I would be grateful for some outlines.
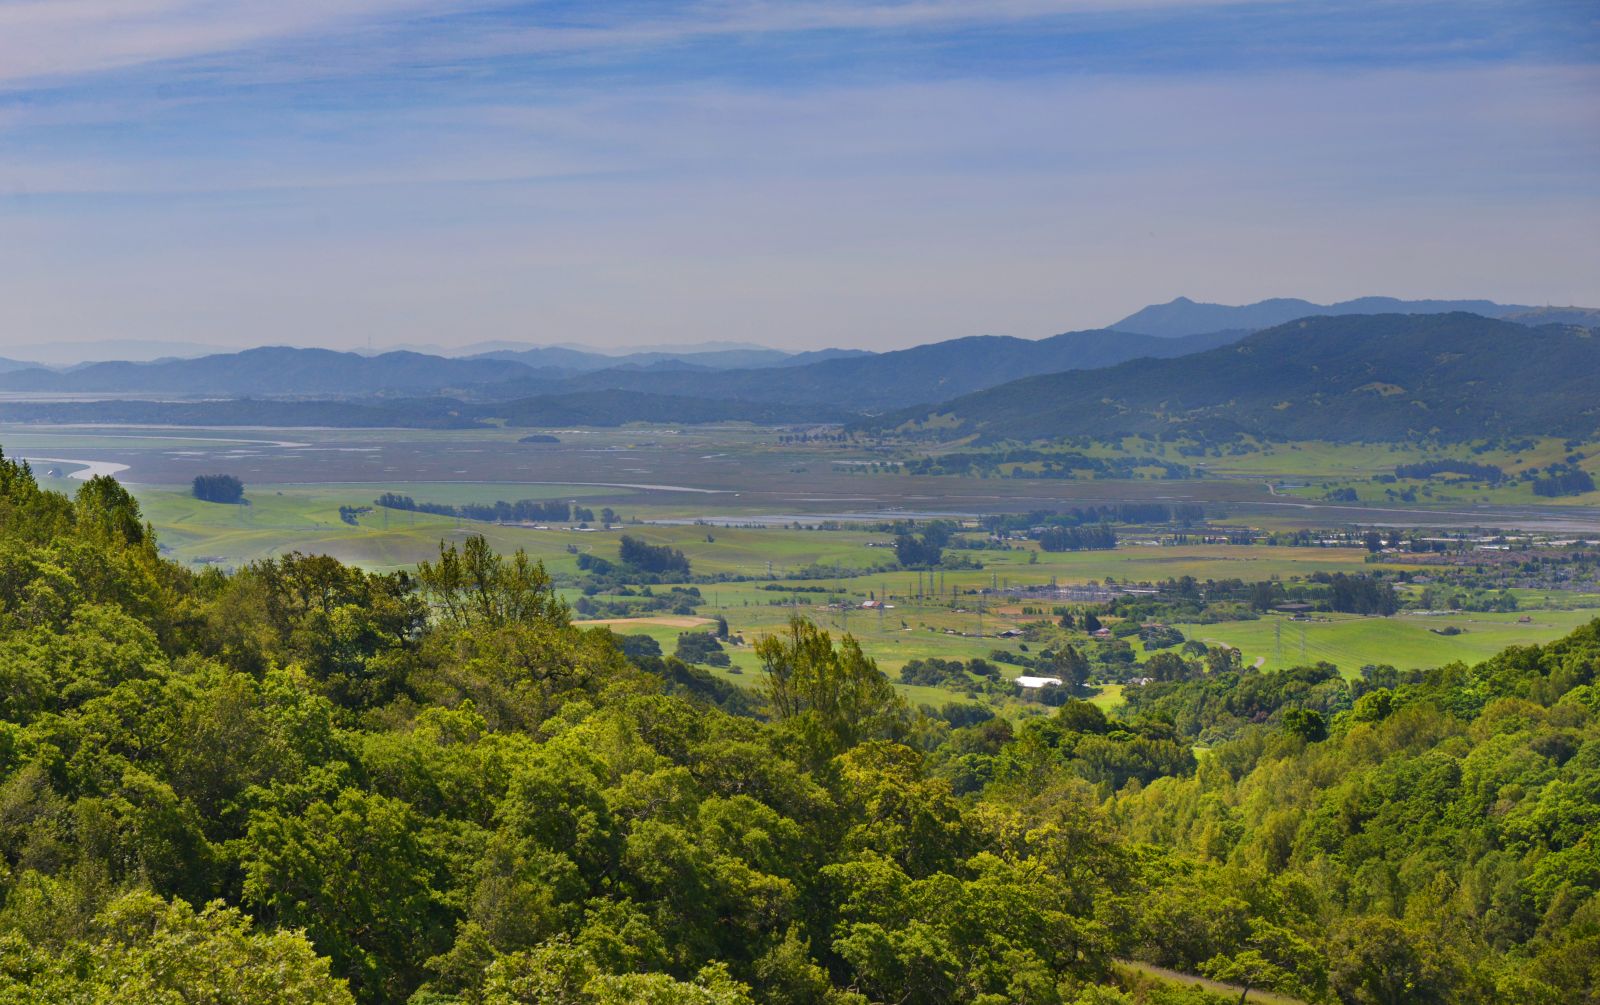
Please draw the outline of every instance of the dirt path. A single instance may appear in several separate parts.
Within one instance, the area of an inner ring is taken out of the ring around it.
[[[1244,989],[1240,986],[1175,971],[1138,961],[1118,959],[1117,965],[1163,982],[1191,987],[1198,986],[1213,994],[1230,996],[1234,1001],[1238,1001]],[[1303,1000],[1273,993],[1265,990],[1251,989],[1245,1001],[1259,1003],[1263,1005],[1308,1005]]]
[[[664,616],[601,619],[574,621],[574,625],[580,627],[596,627],[603,626],[615,628],[624,628],[630,626],[652,626],[686,628],[692,628],[716,623],[711,619],[691,616]]]

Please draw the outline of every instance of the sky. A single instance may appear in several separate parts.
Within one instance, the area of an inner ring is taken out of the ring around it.
[[[1230,304],[1289,295],[1324,302],[1371,294],[1600,306],[1600,5],[1590,0],[1289,0],[729,0],[499,3],[492,0],[0,0],[0,356],[21,347],[130,339],[219,345],[454,346],[492,340],[610,347],[723,340],[795,349],[840,346],[886,349],[980,333],[1035,337],[1102,325],[1176,295]]]

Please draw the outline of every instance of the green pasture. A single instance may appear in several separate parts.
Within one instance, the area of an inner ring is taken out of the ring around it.
[[[397,482],[381,487],[361,483],[247,487],[248,507],[200,502],[178,487],[134,486],[142,507],[172,556],[183,561],[235,565],[292,550],[321,552],[374,569],[408,566],[437,552],[439,540],[456,540],[478,532],[503,551],[523,548],[556,571],[574,568],[569,547],[611,558],[622,533],[683,550],[698,573],[783,579],[808,566],[836,566],[848,571],[894,564],[890,535],[857,529],[826,530],[638,524],[584,532],[563,528],[544,531],[379,508],[360,516],[355,527],[340,521],[339,506],[370,506],[380,491],[393,491],[423,501],[457,504],[508,498],[572,499],[582,502],[606,490],[591,486]],[[959,552],[983,564],[983,569],[948,569],[937,574],[940,589],[952,593],[995,587],[1100,581],[1138,582],[1192,576],[1198,579],[1287,579],[1321,570],[1358,568],[1367,557],[1361,549],[1306,549],[1212,545],[1149,547],[1129,545],[1110,552],[1046,553],[1029,546],[1006,551]],[[860,599],[879,591],[901,596],[917,591],[916,573],[897,570],[831,580],[808,580],[800,585],[824,585]],[[773,593],[754,590],[750,584],[725,584],[725,603],[766,603]],[[51,478],[50,486],[73,492],[81,483]],[[934,577],[924,575],[923,590],[933,589]]]
[[[962,693],[946,688],[905,685],[898,682],[899,670],[910,659],[932,655],[965,659],[987,654],[1002,643],[992,639],[986,648],[977,644],[983,640],[960,640],[965,646],[940,635],[937,640],[884,638],[880,633],[858,631],[853,623],[849,631],[861,642],[863,649],[893,681],[898,691],[913,705],[928,704],[936,707],[950,701],[971,701]],[[725,645],[733,666],[729,668],[705,666],[710,673],[743,687],[754,688],[760,684],[762,669],[753,647],[760,637],[781,628],[784,619],[766,619],[741,623],[730,616],[730,627],[734,635],[743,635],[746,645]],[[620,635],[648,635],[659,643],[665,656],[673,654],[680,633],[691,629],[642,622],[611,625],[611,630]],[[802,613],[838,637],[845,634],[824,611],[801,609]]]
[[[647,521],[771,512],[805,512],[807,506],[872,507],[882,500],[848,497],[845,487],[888,486],[897,503],[929,490],[928,509],[982,492],[1081,492],[1088,502],[1108,486],[840,473],[835,468],[857,453],[819,446],[779,447],[768,430],[655,428],[557,432],[585,461],[516,447],[512,440],[526,431],[71,431],[6,433],[7,452],[63,457],[116,457],[115,450],[225,457],[235,451],[286,451],[279,441],[307,444],[305,482],[246,481],[249,506],[223,506],[195,501],[183,485],[132,485],[167,554],[185,563],[233,566],[294,550],[330,555],[372,569],[401,569],[436,554],[440,543],[482,533],[498,551],[524,549],[559,574],[573,574],[581,552],[614,560],[621,533],[683,550],[697,574],[749,577],[745,582],[701,583],[701,615],[721,614],[749,641],[779,628],[795,609],[837,635],[850,631],[893,680],[909,660],[932,657],[967,660],[1015,645],[993,636],[1022,620],[1018,603],[976,595],[977,590],[1062,583],[1296,579],[1321,571],[1361,572],[1368,558],[1364,549],[1209,545],[1145,546],[1137,528],[1125,529],[1121,548],[1107,552],[1047,553],[1028,543],[1009,550],[950,551],[983,566],[922,575],[902,570],[799,580],[801,569],[834,566],[844,572],[894,564],[890,534],[859,529],[826,530],[643,523],[583,531],[568,527],[537,530],[383,509],[362,514],[354,526],[340,521],[340,506],[369,506],[382,491],[450,505],[524,499],[566,499]],[[1306,623],[1303,657],[1299,623],[1265,620],[1179,628],[1188,636],[1238,646],[1247,665],[1262,657],[1269,668],[1325,658],[1350,674],[1369,662],[1415,667],[1484,659],[1508,645],[1548,640],[1589,619],[1600,598],[1532,591],[1519,598],[1534,620],[1520,625],[1516,615],[1404,616],[1386,619],[1340,618]],[[1186,498],[1209,485],[1238,495],[1247,479],[1303,481],[1310,487],[1290,491],[1321,495],[1320,481],[1355,484],[1365,500],[1390,505],[1369,478],[1439,453],[1408,446],[1315,443],[1259,444],[1239,455],[1185,459],[1171,445],[1131,440],[1090,452],[1123,451],[1200,466],[1213,482],[1133,483]],[[1511,469],[1563,460],[1564,444],[1547,438],[1523,453],[1450,454]],[[395,451],[396,481],[351,480],[344,460],[371,456],[360,444]],[[676,494],[643,487],[675,481],[679,462],[697,465],[688,483],[715,486],[715,493]],[[759,672],[752,651],[734,647],[731,679],[749,685]],[[943,689],[903,688],[909,700],[936,705],[964,697]],[[519,474],[559,484],[493,480],[502,458],[515,456]],[[647,626],[669,654],[681,628]],[[1507,502],[1534,502],[1526,487],[1498,490]],[[896,607],[881,614],[855,606],[872,596]],[[73,493],[82,483],[53,477],[48,486]],[[1456,490],[1436,478],[1433,503]],[[1466,630],[1448,638],[1429,631],[1448,624]],[[853,606],[847,612],[825,606],[835,595]],[[1121,696],[1108,688],[1095,701],[1113,705]],[[763,488],[772,493],[757,505],[750,498]],[[471,470],[473,477],[449,478],[454,469]]]
[[[1523,614],[1463,614],[1448,616],[1399,615],[1391,617],[1328,616],[1329,620],[1297,622],[1272,614],[1259,620],[1203,625],[1175,625],[1188,638],[1225,644],[1240,649],[1244,666],[1264,657],[1263,669],[1279,669],[1321,660],[1335,664],[1348,676],[1354,676],[1364,664],[1388,664],[1403,669],[1427,668],[1457,661],[1472,664],[1483,660],[1510,646],[1546,642],[1562,636],[1600,616],[1600,609],[1565,611],[1536,611]],[[1462,630],[1460,634],[1444,636],[1435,632],[1452,626]],[[1531,623],[1518,623],[1523,615],[1531,618]]]

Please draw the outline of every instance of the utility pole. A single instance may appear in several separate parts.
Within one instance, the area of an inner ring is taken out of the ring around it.
[[[1275,622],[1274,626],[1275,644],[1275,660],[1281,664],[1282,658],[1282,646],[1281,635],[1282,621],[1280,620]]]

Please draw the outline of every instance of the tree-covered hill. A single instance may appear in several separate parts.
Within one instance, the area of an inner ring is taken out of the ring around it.
[[[868,1005],[1197,1005],[1215,998],[1118,976],[1121,955],[1332,1003],[1591,1002],[1600,972],[1600,700],[1600,626],[1482,664],[1409,677],[1380,671],[1343,698],[1324,687],[1311,710],[1294,675],[1250,685],[1257,720],[1198,758],[1177,723],[1197,719],[1189,710],[1111,718],[1083,701],[1015,723],[970,709],[952,717],[909,709],[860,647],[799,620],[757,646],[765,671],[758,694],[741,694],[674,659],[643,653],[630,662],[610,631],[574,627],[541,566],[471,538],[410,573],[368,574],[326,557],[291,554],[230,573],[189,571],[163,559],[134,499],[111,478],[93,478],[72,498],[41,490],[25,466],[0,458],[0,1001],[22,1005],[129,1002],[249,1005]],[[1179,662],[1167,676],[1232,672]]]
[[[1600,429],[1600,337],[1588,329],[1562,326],[1530,327],[1468,314],[1382,315],[1307,318],[1257,333],[1234,344],[1176,359],[1134,361],[1101,370],[1043,375],[992,388],[933,407],[890,414],[866,424],[872,428],[914,430],[930,426],[947,436],[975,435],[987,441],[1041,439],[1080,434],[1183,433],[1210,435],[1239,433],[1288,438],[1399,440],[1422,435],[1454,440],[1480,437],[1490,428],[1504,434],[1588,436]]]

